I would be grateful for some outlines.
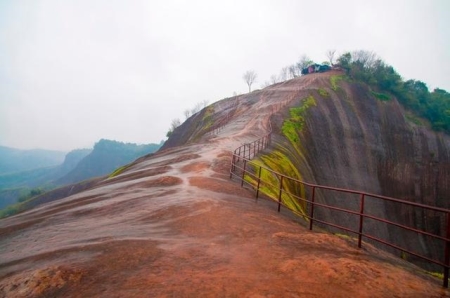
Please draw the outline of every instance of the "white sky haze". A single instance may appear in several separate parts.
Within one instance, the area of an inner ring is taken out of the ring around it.
[[[335,48],[338,53],[362,49],[374,52],[406,79],[417,79],[426,83],[431,90],[437,87],[450,91],[450,1],[417,1],[413,0],[367,1],[244,1],[203,1],[73,0],[0,0],[0,145],[22,149],[41,148],[67,151],[78,148],[90,148],[101,138],[134,143],[158,143],[163,140],[172,120],[177,117],[184,121],[184,111],[205,100],[211,103],[237,93],[245,93],[248,87],[241,77],[246,70],[255,70],[259,76],[254,88],[258,88],[274,74],[278,74],[282,67],[295,63],[304,53],[318,63],[326,60],[325,51]]]

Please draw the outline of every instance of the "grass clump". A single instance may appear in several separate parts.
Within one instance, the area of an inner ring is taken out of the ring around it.
[[[328,91],[323,88],[319,88],[318,90],[319,94],[323,97],[329,97],[329,95]]]
[[[379,93],[372,91],[371,90],[371,94],[378,99],[382,101],[389,101],[391,99],[389,95],[383,93]]]

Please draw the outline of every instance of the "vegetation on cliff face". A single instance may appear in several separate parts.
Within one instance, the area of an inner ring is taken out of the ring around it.
[[[261,174],[261,180],[267,183],[260,186],[260,191],[265,194],[277,200],[281,196],[282,203],[300,214],[305,214],[306,206],[304,202],[297,199],[297,197],[305,198],[305,189],[302,184],[294,182],[292,179],[303,181],[300,169],[295,165],[299,163],[292,159],[293,155],[289,153],[289,149],[284,147],[279,143],[272,152],[257,157],[254,161],[255,166],[253,170],[258,175],[259,171],[259,167],[262,167]],[[282,133],[287,139],[296,152],[295,156],[303,158],[300,142],[299,134],[304,128],[306,111],[312,107],[316,106],[316,99],[311,95],[302,100],[300,105],[289,109],[289,118],[285,119],[282,126]],[[265,167],[293,179],[284,178],[282,182],[281,177],[263,168]],[[247,182],[256,185],[257,181],[254,177],[246,177]],[[318,92],[324,97],[329,97],[328,91],[322,89]],[[279,194],[279,188],[281,183],[283,191]]]
[[[295,107],[290,109],[290,118],[286,119],[283,124],[282,129],[283,135],[287,137],[291,143],[295,145],[299,140],[298,136],[298,132],[302,131],[305,122],[304,117],[306,111],[311,107],[316,105],[316,102],[312,94],[305,99],[299,107]]]
[[[292,161],[287,154],[283,152],[283,148],[279,147],[279,148],[266,155],[262,155],[252,161],[253,167],[253,171],[257,176],[259,172],[259,167],[262,167],[261,172],[261,180],[266,182],[260,185],[260,192],[276,200],[277,200],[280,195],[279,190],[281,180],[280,176],[273,173],[272,171],[277,172],[297,180],[302,180],[299,170]],[[285,178],[282,182],[282,186],[281,199],[282,203],[300,214],[305,214],[306,207],[304,202],[298,200],[293,196],[305,197],[305,189],[301,184],[295,183],[291,180]],[[257,182],[256,177],[246,176],[246,181],[256,186]],[[269,172],[266,168],[271,169]]]
[[[390,97],[384,93],[388,92],[394,95],[404,106],[415,114],[428,120],[433,130],[442,131],[448,134],[450,133],[450,93],[444,90],[437,88],[430,92],[426,84],[418,80],[411,80],[403,81],[401,77],[392,66],[387,64],[377,57],[374,53],[365,51],[358,51],[351,53],[347,52],[340,56],[337,61],[346,71],[351,78],[356,81],[365,83],[380,92],[373,92],[373,95],[380,100],[389,100]]]
[[[204,121],[203,128],[207,130],[208,129],[213,125],[213,120],[214,108],[212,105],[207,107],[205,113],[203,117],[203,123]]]
[[[331,88],[335,91],[337,91],[339,87],[338,83],[340,83],[338,82],[344,79],[344,76],[342,75],[334,75],[330,77]]]
[[[409,110],[417,116],[428,120],[433,130],[440,131],[450,134],[450,93],[442,89],[436,88],[431,93],[425,83],[418,80],[410,80],[404,81],[392,66],[388,65],[373,52],[361,50],[344,53],[336,59],[337,63],[333,64],[335,51],[327,51],[327,56],[332,65],[340,67],[346,71],[347,76],[341,76],[333,75],[330,79],[332,91],[337,91],[339,81],[343,79],[348,79],[369,85],[372,90],[372,95],[380,101],[389,101],[394,95],[404,107]],[[302,55],[299,61],[282,69],[279,76],[272,75],[270,82],[266,82],[263,87],[298,77],[304,67],[314,63],[308,56]]]

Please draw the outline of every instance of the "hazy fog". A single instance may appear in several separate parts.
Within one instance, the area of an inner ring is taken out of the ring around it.
[[[193,108],[198,102],[207,100],[211,103],[223,98],[248,91],[241,74],[253,68],[258,74],[257,88],[283,67],[298,61],[302,54],[306,54],[318,63],[326,60],[325,50],[336,49],[339,53],[361,49],[374,51],[405,78],[423,80],[431,89],[437,87],[450,91],[450,1],[395,1],[242,1],[106,1],[90,0],[12,1],[0,0],[0,145],[21,148],[38,148],[68,150],[91,146],[101,138],[137,143],[159,143],[165,136],[172,119],[179,118],[184,121],[183,111]]]

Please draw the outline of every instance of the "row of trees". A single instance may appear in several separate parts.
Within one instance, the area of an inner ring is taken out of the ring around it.
[[[281,69],[279,75],[272,75],[269,81],[264,82],[261,87],[264,88],[271,85],[288,80],[301,76],[301,70],[314,63],[308,56],[302,55],[299,60],[299,61],[291,65],[286,66]],[[257,76],[256,72],[252,70],[244,72],[243,78],[248,86],[250,93],[252,84],[256,82]],[[329,59],[329,61],[324,61],[322,64],[332,65],[334,57],[336,50],[332,50],[327,52],[327,56]]]
[[[298,61],[290,65],[283,67],[280,71],[278,75],[272,75],[269,80],[264,82],[261,87],[264,88],[271,85],[288,80],[301,76],[301,71],[305,68],[314,63],[312,59],[306,55],[302,55]],[[328,60],[320,63],[324,65],[328,65],[333,66],[336,54],[336,50],[332,49],[334,50],[329,50],[325,53]]]
[[[299,62],[282,68],[279,75],[272,75],[269,81],[265,81],[261,86],[263,88],[281,82],[292,79],[296,77],[301,75],[301,70],[314,62],[305,55],[303,55]],[[252,70],[250,70],[245,72],[243,76],[243,80],[245,81],[248,86],[250,93],[252,84],[256,82],[257,74]]]

